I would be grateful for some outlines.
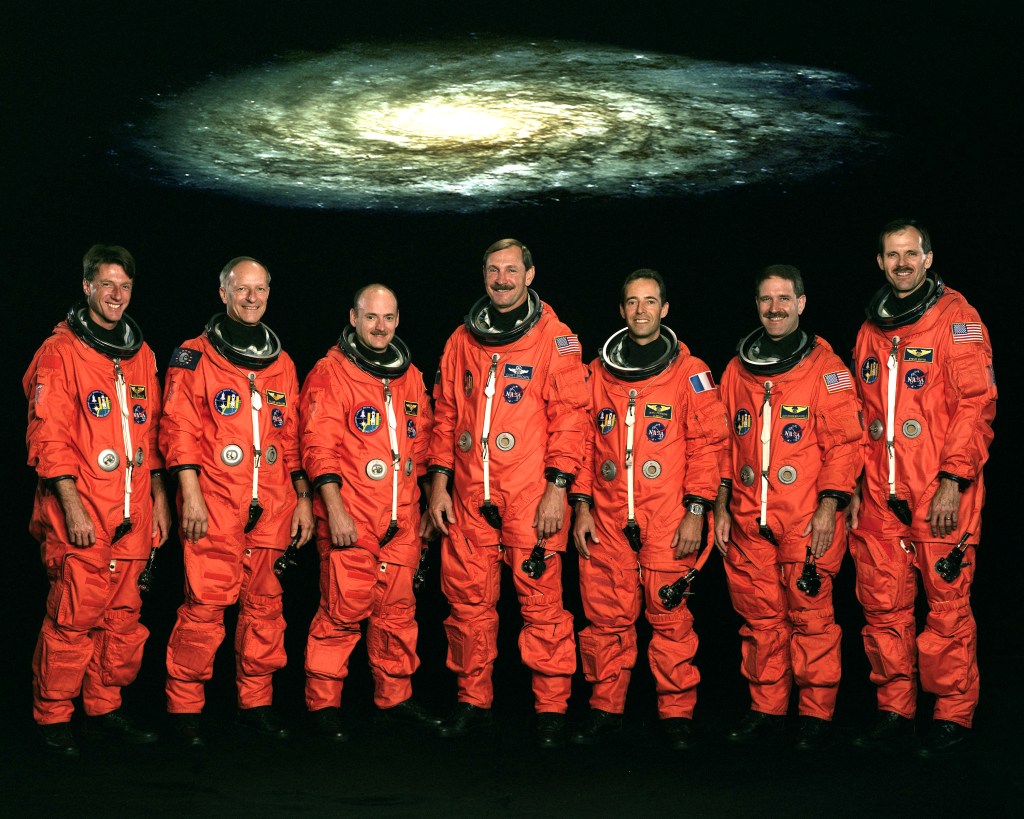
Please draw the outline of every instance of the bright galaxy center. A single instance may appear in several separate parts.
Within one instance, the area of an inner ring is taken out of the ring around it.
[[[574,43],[473,40],[464,42],[390,46],[354,45],[322,57],[265,66],[209,82],[178,97],[161,99],[139,145],[160,166],[167,183],[214,189],[278,204],[327,208],[401,208],[419,210],[464,210],[595,197],[670,196],[714,190],[766,180],[799,178],[835,170],[880,138],[868,128],[865,115],[844,97],[857,87],[848,76],[818,69],[783,65],[733,65]]]

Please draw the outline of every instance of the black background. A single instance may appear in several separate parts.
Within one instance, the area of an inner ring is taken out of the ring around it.
[[[1016,426],[1012,313],[1017,299],[1019,71],[1012,57],[1020,22],[1017,3],[964,4],[761,2],[550,3],[531,0],[513,5],[388,2],[356,7],[343,3],[61,2],[0,12],[2,76],[3,284],[6,332],[4,379],[7,626],[3,631],[5,759],[18,758],[31,737],[29,663],[47,587],[35,544],[25,530],[35,478],[25,464],[22,376],[34,350],[80,292],[80,256],[93,241],[124,244],[135,254],[139,270],[131,309],[161,364],[219,308],[216,276],[225,260],[241,253],[264,260],[275,277],[266,322],[278,332],[303,376],[338,334],[355,288],[378,279],[396,289],[402,309],[400,334],[429,378],[448,335],[481,290],[479,254],[496,237],[517,236],[535,252],[537,290],[581,337],[586,361],[619,322],[615,299],[624,273],[641,266],[659,268],[668,279],[670,312],[666,322],[719,375],[739,337],[755,325],[751,281],[763,265],[785,261],[803,269],[809,294],[803,325],[822,334],[846,359],[868,298],[883,281],[874,261],[877,230],[890,217],[912,214],[931,228],[937,270],[978,308],[992,335],[1001,393],[975,602],[983,683],[976,728],[984,754],[971,770],[911,771],[916,783],[858,794],[876,809],[924,804],[940,812],[985,796],[997,810],[1022,804],[1018,761],[1020,642],[1016,602],[1019,572],[1015,518],[1020,457],[1011,443]],[[455,214],[297,210],[154,184],[124,152],[125,141],[156,95],[184,91],[206,79],[294,54],[327,52],[348,42],[452,37],[471,32],[591,42],[733,62],[786,62],[846,71],[865,83],[859,99],[891,138],[874,156],[800,183],[782,177],[740,190],[683,198],[576,202]],[[746,707],[733,615],[716,558],[712,558],[693,606],[702,640],[699,720],[710,735],[720,734]],[[707,776],[731,793],[733,773],[749,786],[729,803],[703,802],[697,812],[782,813],[853,812],[854,803],[832,800],[834,765],[811,766],[806,776],[766,780],[721,758]],[[173,537],[160,557],[158,587],[143,612],[153,634],[129,703],[155,720],[162,707],[163,649],[181,589],[180,548]],[[848,561],[837,585],[836,606],[846,633],[838,723],[854,727],[869,717],[874,703],[857,632],[861,624]],[[290,667],[278,675],[277,701],[289,716],[301,717],[301,656],[306,626],[317,603],[311,551],[285,583]],[[419,694],[440,711],[454,699],[454,683],[443,667],[445,606],[435,572],[420,608],[422,669],[416,677]],[[492,778],[485,808],[547,816],[541,799],[569,780],[578,795],[588,792],[585,764],[577,781],[549,773],[548,789]],[[515,656],[514,606],[504,606],[498,698],[516,717],[529,714],[528,681]],[[371,708],[364,654],[356,653],[345,703],[357,723]],[[223,650],[208,693],[213,714],[232,708],[231,661]],[[650,675],[638,668],[628,711],[640,726],[654,719]],[[22,780],[15,806],[52,798],[58,806],[76,805],[71,789],[40,795],[46,771]],[[660,809],[684,797],[644,790],[621,807]],[[416,809],[474,813],[449,793]],[[595,814],[615,803],[553,802],[567,816],[580,804]],[[855,770],[876,784],[894,772],[883,765]],[[569,603],[581,618],[572,565],[565,571]],[[611,758],[614,771],[632,772],[636,758]],[[579,684],[572,710],[585,708],[586,686]],[[523,765],[534,752],[510,745]],[[203,814],[202,800],[175,804]],[[122,759],[116,772],[131,778],[132,765]],[[201,793],[187,776],[179,790]],[[374,781],[374,773],[360,769],[358,782]],[[807,787],[815,798],[793,801]]]

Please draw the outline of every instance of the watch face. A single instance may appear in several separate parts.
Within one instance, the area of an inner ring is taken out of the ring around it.
[[[555,486],[559,488],[566,488],[567,483],[566,479],[562,476],[557,476],[554,481]]]
[[[696,515],[704,515],[704,508],[703,504],[697,503],[689,503],[688,509],[688,513]]]

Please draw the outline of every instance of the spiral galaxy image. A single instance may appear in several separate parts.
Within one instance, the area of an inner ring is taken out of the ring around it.
[[[470,38],[456,42],[351,45],[325,55],[284,59],[208,81],[186,92],[155,99],[153,116],[138,131],[138,144],[151,166],[147,172],[168,184],[214,190],[279,205],[331,209],[391,209],[457,211],[582,199],[688,195],[761,182],[804,178],[844,166],[881,139],[853,100],[858,83],[848,75],[810,67],[698,61],[679,56],[568,42],[511,41]]]

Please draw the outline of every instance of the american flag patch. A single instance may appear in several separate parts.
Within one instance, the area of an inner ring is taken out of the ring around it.
[[[700,393],[709,390],[716,389],[716,386],[709,371],[704,372],[690,376],[689,381],[695,393]]]
[[[567,336],[559,336],[554,339],[559,355],[574,354],[582,354],[582,350],[577,335],[571,335]]]
[[[952,335],[954,343],[983,342],[982,325],[978,322],[961,322],[951,324]]]
[[[853,389],[852,379],[848,371],[843,370],[825,374],[823,377],[827,392],[831,393],[846,389]]]

